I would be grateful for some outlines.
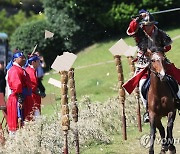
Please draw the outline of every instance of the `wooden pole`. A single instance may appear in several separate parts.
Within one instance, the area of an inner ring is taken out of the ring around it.
[[[4,94],[2,93],[0,93],[0,110],[2,111],[3,115],[2,119],[0,123],[0,145],[5,145],[5,140],[4,133],[3,124],[4,126],[5,127],[6,127],[7,121],[7,114],[6,103],[4,98]],[[5,125],[4,123],[5,120]]]
[[[135,92],[135,96],[137,104],[137,113],[136,111],[137,115],[137,119],[139,132],[142,132],[141,115],[140,107],[140,103],[139,99],[140,101],[139,89],[140,88],[136,87]],[[128,62],[130,66],[131,74],[131,76],[133,76],[135,72],[135,66],[133,61],[133,57],[131,56],[126,57],[128,58]]]
[[[137,114],[138,126],[139,132],[142,132],[142,128],[141,119],[141,112],[140,107],[140,103],[139,99],[140,101],[139,89],[137,86],[135,90],[135,95],[137,103]]]
[[[135,66],[133,61],[133,57],[131,56],[126,57],[128,58],[128,62],[130,66],[131,74],[131,76],[133,76],[135,72]]]
[[[78,109],[76,95],[75,83],[74,76],[74,68],[71,68],[68,73],[69,83],[70,95],[72,106],[72,110],[71,112],[73,120],[74,121],[76,126],[75,131],[75,140],[76,154],[79,154],[80,153],[79,146],[79,139],[78,128],[77,124],[78,120]]]
[[[2,126],[2,123],[0,123],[0,144],[3,145],[5,144],[5,140],[4,133]]]
[[[68,135],[68,131],[70,127],[69,114],[68,99],[68,95],[67,97],[68,91],[67,85],[68,79],[68,72],[66,71],[62,71],[60,72],[61,78],[61,97],[62,113],[62,129],[64,132],[64,144],[63,151],[62,149],[63,154],[68,154],[68,141],[67,137]]]
[[[118,74],[118,78],[119,94],[119,98],[122,108],[122,129],[123,139],[126,140],[127,140],[127,137],[126,124],[125,108],[125,91],[122,86],[124,82],[123,69],[122,70],[121,56],[117,55],[115,57],[114,55],[115,63],[116,63],[116,67]]]

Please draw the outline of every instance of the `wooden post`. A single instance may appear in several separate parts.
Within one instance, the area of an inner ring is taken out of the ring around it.
[[[115,56],[114,57],[115,61],[118,74],[118,78],[119,94],[119,99],[122,106],[122,129],[123,139],[126,140],[127,140],[127,137],[126,124],[125,108],[125,91],[122,86],[124,82],[123,69],[122,70],[121,56],[117,55]]]
[[[68,131],[70,127],[69,114],[68,99],[68,95],[67,97],[68,91],[67,85],[68,79],[68,72],[66,71],[62,71],[60,72],[61,78],[61,97],[62,113],[62,129],[64,132],[64,144],[63,151],[62,149],[63,154],[68,154],[68,141],[67,137],[68,135]]]
[[[138,126],[139,132],[142,132],[142,128],[141,119],[141,112],[140,107],[140,103],[139,99],[140,101],[139,89],[137,86],[135,90],[135,95],[137,103],[137,114]]]
[[[2,121],[0,123],[0,144],[3,145],[5,144],[5,140],[3,126],[4,120],[5,122],[5,127],[7,123],[6,124],[7,119],[7,115],[6,104],[4,97],[4,94],[2,93],[0,93],[0,110],[2,111],[3,115]]]
[[[78,109],[76,95],[75,83],[74,76],[74,68],[71,68],[68,73],[69,83],[70,96],[72,105],[72,110],[71,112],[73,120],[74,121],[76,126],[75,131],[75,140],[76,154],[79,154],[80,150],[79,152],[79,139],[78,128],[77,124],[78,120]]]
[[[136,87],[135,92],[135,96],[137,104],[137,116],[138,126],[139,132],[142,132],[141,115],[140,107],[140,103],[139,99],[140,99],[139,93],[139,89],[140,88]],[[131,74],[131,76],[133,76],[135,72],[135,66],[133,61],[133,57],[131,56],[126,57],[128,58],[128,62],[130,66]]]
[[[127,57],[128,59],[128,64],[129,62],[131,72],[131,76],[133,76],[135,72],[135,66],[133,60],[133,56],[129,56]]]

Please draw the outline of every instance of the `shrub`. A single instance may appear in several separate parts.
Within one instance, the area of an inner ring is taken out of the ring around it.
[[[24,24],[17,28],[15,32],[13,34],[11,38],[10,44],[12,49],[18,48],[24,51],[25,53],[26,54],[30,52],[32,52],[33,49],[36,44],[38,45],[37,50],[41,52],[41,54],[45,57],[45,61],[49,62],[47,64],[47,65],[51,65],[55,58],[57,54],[61,54],[64,48],[63,46],[63,42],[61,38],[59,38],[59,35],[55,33],[54,37],[50,39],[46,39],[44,38],[46,29],[53,32],[51,27],[46,20],[36,20],[38,21],[33,21],[29,23]]]

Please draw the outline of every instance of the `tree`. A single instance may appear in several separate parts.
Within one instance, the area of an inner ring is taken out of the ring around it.
[[[15,30],[18,27],[22,24],[33,20],[42,19],[44,18],[44,15],[38,16],[40,15],[34,15],[32,12],[31,16],[27,18],[25,14],[26,13],[21,10],[16,14],[8,16],[8,14],[6,10],[2,10],[1,12],[0,10],[0,23],[1,21],[0,27],[1,31],[5,32],[6,33],[10,36],[11,36],[11,35]]]
[[[73,43],[73,38],[74,34],[81,28],[79,26],[74,19],[74,15],[69,5],[69,1],[67,0],[58,0],[60,1],[54,0],[50,0],[52,1],[47,0],[43,0],[43,2],[45,10],[45,15],[46,15],[48,20],[57,34],[59,34],[59,37],[64,39],[63,40],[65,48],[64,50],[74,51],[72,50],[76,49],[76,45],[74,44]]]

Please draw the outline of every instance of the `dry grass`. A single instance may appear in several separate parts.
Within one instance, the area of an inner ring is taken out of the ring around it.
[[[82,147],[80,148],[89,146],[92,144],[107,144],[111,143],[111,139],[109,135],[115,134],[121,131],[121,113],[119,101],[117,98],[110,99],[106,102],[102,104],[103,103],[97,102],[91,102],[88,96],[84,96],[79,103],[79,116],[78,125],[77,125],[72,121],[72,117],[70,115],[71,124],[71,128],[68,135],[69,148],[71,149],[74,148],[74,133],[77,127],[78,127],[80,145]],[[0,149],[0,153],[24,154],[29,153],[33,154],[40,153],[60,153],[63,145],[63,133],[61,129],[61,116],[58,112],[59,108],[57,105],[57,110],[51,118],[44,116],[39,117],[36,121],[29,122],[25,123],[25,125],[22,129],[18,130],[14,139],[10,138],[6,133],[6,143],[4,147]],[[131,98],[125,102],[128,106],[126,109],[127,122],[128,126],[135,125],[136,116],[134,112],[135,110],[135,104],[130,102],[134,102]],[[71,110],[71,105],[69,105],[69,106]]]

